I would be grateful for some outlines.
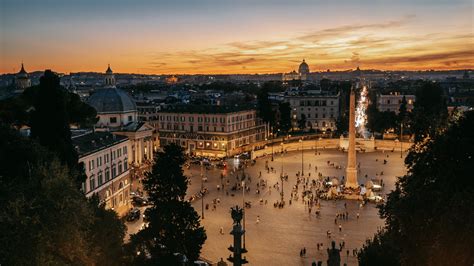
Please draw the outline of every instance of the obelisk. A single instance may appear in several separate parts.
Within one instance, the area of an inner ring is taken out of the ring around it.
[[[351,88],[350,97],[349,122],[349,134],[348,157],[348,161],[346,171],[346,180],[345,187],[352,188],[357,188],[359,187],[357,179],[356,157],[355,142],[355,133],[356,135],[355,128],[355,94],[354,87]]]

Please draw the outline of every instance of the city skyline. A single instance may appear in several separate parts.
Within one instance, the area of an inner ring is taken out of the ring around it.
[[[19,71],[21,62],[25,63],[28,72],[49,69],[64,73],[86,71],[103,72],[109,62],[116,73],[167,74],[227,74],[280,73],[293,71],[304,58],[312,71],[343,70],[356,68],[390,70],[465,69],[474,68],[474,52],[471,47],[474,42],[472,22],[472,1],[398,1],[394,3],[387,1],[339,1],[328,4],[322,1],[260,1],[256,3],[249,1],[201,1],[197,3],[190,1],[159,2],[141,1],[132,4],[125,1],[113,1],[68,3],[52,0],[39,3],[31,1],[8,1],[1,2],[1,48],[0,73],[13,73]]]

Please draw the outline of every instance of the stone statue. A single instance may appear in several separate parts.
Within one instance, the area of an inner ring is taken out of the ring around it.
[[[340,250],[336,248],[335,247],[335,241],[332,241],[331,246],[332,246],[331,249],[327,248],[328,256],[327,265],[330,266],[340,266],[341,259],[340,256]]]
[[[243,217],[243,209],[236,205],[235,207],[231,207],[231,216],[234,222],[234,224],[240,224],[241,221]]]

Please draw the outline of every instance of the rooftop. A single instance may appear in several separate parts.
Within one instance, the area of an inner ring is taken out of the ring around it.
[[[77,135],[72,137],[72,141],[80,158],[89,155],[98,151],[115,145],[119,143],[127,141],[129,139],[125,136],[115,135],[109,132],[89,132]]]
[[[204,105],[182,104],[178,104],[176,105],[170,105],[164,108],[158,112],[167,113],[187,113],[210,114],[216,114],[231,113],[244,111],[251,110],[255,110],[256,108],[254,105],[250,104],[234,105],[230,106]]]

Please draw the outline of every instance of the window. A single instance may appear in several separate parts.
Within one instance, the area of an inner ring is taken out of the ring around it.
[[[117,173],[116,172],[116,168],[114,164],[112,167],[112,179],[116,177]]]
[[[128,116],[128,121],[131,122],[132,120],[132,116]]]
[[[117,123],[117,118],[115,117],[110,117],[110,123]]]
[[[124,146],[123,149],[123,154],[126,155],[127,153],[127,146]]]
[[[101,171],[98,175],[98,186],[101,186],[103,183],[103,176]]]
[[[127,158],[125,158],[123,164],[124,171],[126,171],[128,168],[128,162]]]
[[[106,168],[105,173],[105,180],[106,182],[110,180],[110,172],[109,168]]]
[[[92,191],[94,190],[96,185],[95,182],[95,178],[92,176],[90,179],[90,190],[88,191]]]
[[[198,127],[198,131],[202,131],[203,129],[202,125],[199,125]]]
[[[121,174],[122,172],[122,163],[120,160],[118,163],[118,174]]]

